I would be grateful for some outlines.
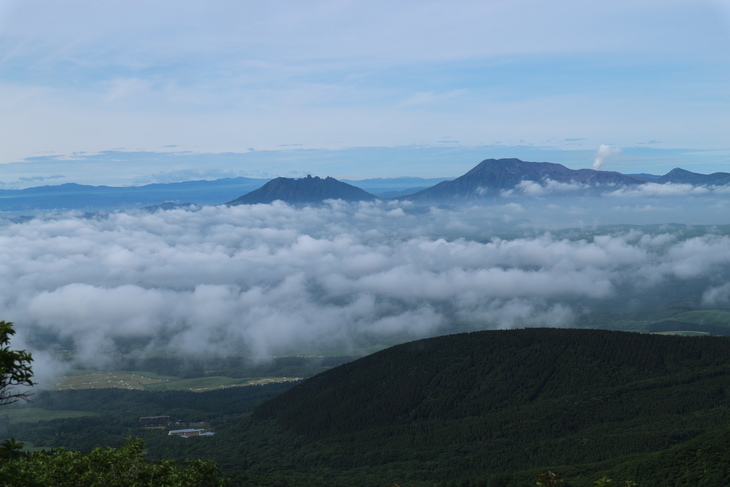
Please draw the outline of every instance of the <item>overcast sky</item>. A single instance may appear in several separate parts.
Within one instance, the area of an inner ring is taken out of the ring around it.
[[[615,148],[601,169],[662,174],[677,166],[702,173],[730,170],[730,2],[701,0],[619,0],[604,2],[577,0],[498,0],[308,1],[56,1],[0,0],[0,183],[22,185],[23,178],[53,178],[51,183],[130,184],[160,180],[247,176],[262,177],[316,175],[353,179],[383,176],[459,176],[485,158],[507,156],[590,168],[601,145]]]

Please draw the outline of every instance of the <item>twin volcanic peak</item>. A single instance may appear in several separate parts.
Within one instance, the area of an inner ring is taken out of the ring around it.
[[[296,179],[280,177],[270,181],[260,188],[229,202],[228,205],[252,204],[267,204],[279,200],[295,204],[318,203],[328,199],[340,199],[346,201],[368,201],[377,199],[375,196],[361,189],[330,177],[323,178],[308,176],[304,178]]]

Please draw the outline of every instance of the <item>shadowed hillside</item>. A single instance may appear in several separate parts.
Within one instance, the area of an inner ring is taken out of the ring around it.
[[[649,452],[659,452],[725,426],[728,412],[727,384],[730,379],[730,340],[725,338],[664,336],[596,330],[558,329],[527,329],[481,332],[428,339],[397,346],[315,376],[256,409],[251,423],[238,433],[239,455],[249,459],[249,474],[277,471],[283,476],[329,472],[338,480],[363,485],[384,485],[395,482],[419,485],[522,485],[538,468],[552,468],[572,478],[573,485],[587,485],[615,467],[633,473],[642,486],[659,485],[625,462],[639,461]],[[269,447],[255,452],[264,437]],[[499,477],[507,483],[491,484]],[[272,458],[266,451],[278,452]]]

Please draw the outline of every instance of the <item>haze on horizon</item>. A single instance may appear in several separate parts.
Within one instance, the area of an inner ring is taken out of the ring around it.
[[[677,166],[702,174],[728,170],[730,111],[730,8],[726,1],[665,0],[594,2],[573,0],[463,1],[457,5],[442,0],[390,2],[293,1],[150,2],[135,0],[97,2],[0,0],[0,188],[15,188],[69,182],[88,184],[126,185],[238,176],[263,177],[317,175],[348,179],[403,176],[456,177],[486,158],[517,157],[528,161],[561,163],[573,168],[589,168],[601,157],[600,169],[663,174]]]

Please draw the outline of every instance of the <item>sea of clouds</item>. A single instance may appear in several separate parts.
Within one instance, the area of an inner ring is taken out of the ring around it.
[[[159,353],[241,355],[261,361],[274,355],[350,348],[469,330],[531,326],[581,326],[580,317],[591,310],[631,303],[669,288],[687,286],[687,299],[697,306],[720,307],[730,305],[730,237],[727,198],[713,192],[676,197],[677,191],[659,196],[614,193],[600,197],[546,199],[508,196],[489,206],[421,207],[399,202],[352,203],[329,201],[322,206],[297,208],[281,203],[230,207],[222,206],[152,212],[140,211],[104,214],[54,213],[0,224],[0,318],[15,323],[18,333],[12,344],[34,353],[36,376],[42,381],[61,370],[57,349],[73,349],[76,366],[112,366],[120,341],[133,339],[139,346],[127,352],[141,357]],[[657,223],[650,227],[615,226],[620,223],[638,225]]]

